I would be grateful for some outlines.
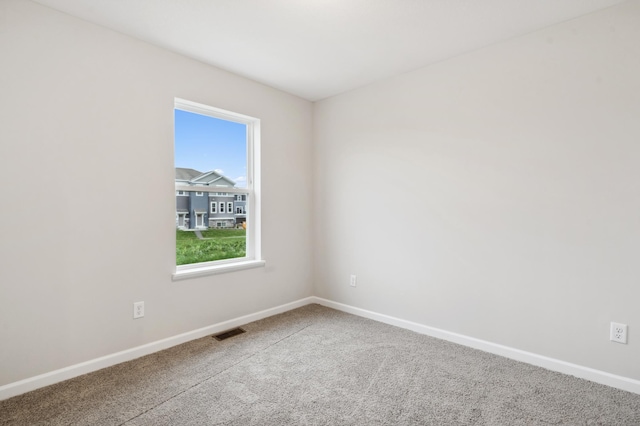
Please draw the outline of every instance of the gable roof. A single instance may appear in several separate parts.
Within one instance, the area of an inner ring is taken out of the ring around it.
[[[204,173],[197,177],[192,179],[191,182],[195,184],[199,184],[219,186],[235,186],[235,182],[223,175],[215,171],[210,171]]]
[[[227,187],[236,185],[235,181],[215,171],[201,172],[194,169],[175,167],[175,181],[185,181],[192,185],[221,186]]]
[[[184,180],[189,181],[198,176],[202,175],[202,172],[189,168],[182,168],[176,167],[175,170],[175,179],[178,180]]]

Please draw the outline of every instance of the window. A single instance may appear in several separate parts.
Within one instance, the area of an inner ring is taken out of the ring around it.
[[[188,195],[187,191],[176,191],[176,195],[179,196],[188,196]]]
[[[254,118],[176,98],[174,106],[175,179],[176,195],[186,195],[195,193],[196,197],[176,198],[176,259],[174,280],[261,266],[266,263],[261,258],[260,243],[259,139],[260,121]],[[234,217],[234,200],[245,202],[236,211],[246,213],[242,226],[238,226]],[[208,201],[214,195],[228,197],[223,201]],[[198,238],[194,233],[196,229],[200,230],[203,239]],[[215,218],[208,216],[226,214],[232,215]],[[192,224],[188,219],[191,214],[194,219]]]

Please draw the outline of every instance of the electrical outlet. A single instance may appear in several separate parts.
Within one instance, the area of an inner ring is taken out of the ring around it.
[[[144,317],[144,302],[142,301],[140,302],[135,302],[133,305],[133,318],[135,319]]]
[[[356,287],[356,275],[353,275],[353,273],[350,277],[350,286],[355,287]]]
[[[627,342],[627,325],[618,323],[611,322],[610,337],[610,341],[626,344]]]

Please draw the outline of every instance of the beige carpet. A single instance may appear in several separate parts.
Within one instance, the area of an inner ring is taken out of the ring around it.
[[[0,402],[0,424],[5,425],[497,425],[640,425],[640,396],[528,365],[316,305],[308,306],[246,325],[246,333],[221,342],[208,337]]]

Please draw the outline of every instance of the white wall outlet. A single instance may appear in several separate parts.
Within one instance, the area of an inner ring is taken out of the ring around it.
[[[356,287],[356,275],[353,275],[353,273],[350,277],[350,286],[355,287]]]
[[[610,341],[626,344],[627,342],[627,325],[618,323],[611,322],[610,335]]]
[[[135,319],[144,317],[144,301],[140,301],[142,302],[135,302],[133,305],[133,318]]]

